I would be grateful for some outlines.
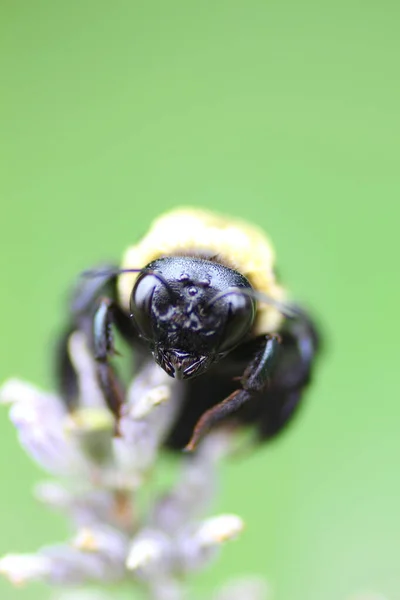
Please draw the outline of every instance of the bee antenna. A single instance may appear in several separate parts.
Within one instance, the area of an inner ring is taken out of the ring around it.
[[[86,270],[81,273],[81,276],[85,278],[90,278],[105,277],[109,278],[125,273],[138,273],[144,270],[139,268],[135,269],[134,268],[130,269],[122,269],[110,267],[102,269],[101,268],[97,269]]]
[[[108,279],[115,277],[122,274],[131,273],[141,273],[151,275],[158,279],[165,287],[173,300],[178,296],[169,283],[159,272],[144,268],[131,268],[127,269],[111,268],[106,269],[96,269],[83,271],[81,275],[86,278],[104,277]]]
[[[299,313],[295,307],[283,302],[281,302],[262,292],[247,288],[230,288],[217,294],[213,297],[207,305],[208,308],[223,298],[232,294],[248,296],[259,302],[267,304],[277,309],[280,313],[286,317],[291,318],[297,317]]]

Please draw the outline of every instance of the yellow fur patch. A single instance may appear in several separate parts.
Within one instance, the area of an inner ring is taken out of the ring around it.
[[[245,222],[224,217],[207,210],[188,208],[178,208],[162,215],[153,222],[147,234],[136,244],[127,249],[123,258],[121,268],[143,268],[152,261],[165,256],[184,255],[211,258],[242,273],[250,282],[254,289],[267,294],[276,300],[282,301],[285,297],[284,289],[276,282],[274,270],[274,250],[269,240],[262,230]],[[257,309],[256,334],[273,332],[277,330],[282,320],[281,314],[274,308],[266,304],[260,304]],[[121,274],[118,281],[118,290],[122,307],[128,312],[130,295],[138,274]]]

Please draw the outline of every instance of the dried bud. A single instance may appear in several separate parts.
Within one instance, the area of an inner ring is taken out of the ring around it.
[[[66,415],[65,407],[59,398],[53,395],[42,391],[24,382],[16,380],[9,380],[0,390],[0,400],[4,403],[11,402],[10,417],[18,432],[19,440],[26,451],[38,464],[51,473],[58,475],[76,477],[88,476],[90,469],[90,464],[77,445],[69,439],[64,430]]]
[[[222,515],[221,516],[210,518],[195,526],[191,525],[181,532],[179,539],[179,556],[181,569],[187,572],[203,568],[209,561],[215,557],[221,545],[225,542],[236,538],[243,529],[243,522],[237,515]]]
[[[242,520],[237,515],[228,515],[228,514],[208,519],[200,525],[194,535],[200,546],[205,547],[217,545],[232,539],[236,538],[243,529],[244,525]]]
[[[126,560],[126,564],[128,569],[137,573],[142,579],[149,579],[160,576],[162,573],[166,573],[171,570],[172,563],[174,558],[173,547],[169,538],[161,532],[154,530],[143,530],[133,541]]]
[[[80,408],[69,415],[65,421],[65,432],[81,447],[83,452],[95,463],[100,464],[105,464],[113,462],[112,444],[114,428],[114,421],[109,411],[104,408]]]
[[[51,560],[43,556],[32,554],[22,554],[18,555],[10,554],[3,557],[0,561],[0,573],[5,576],[15,585],[22,585],[28,582],[35,581],[43,581],[47,579],[51,570]]]

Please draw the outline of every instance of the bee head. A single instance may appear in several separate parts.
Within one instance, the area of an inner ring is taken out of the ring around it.
[[[171,376],[184,379],[202,374],[214,363],[218,361],[242,341],[250,331],[255,317],[256,307],[255,299],[248,293],[253,289],[244,276],[232,269],[205,259],[174,256],[155,260],[141,271],[132,291],[130,305],[131,313],[140,336],[150,345],[157,363]]]

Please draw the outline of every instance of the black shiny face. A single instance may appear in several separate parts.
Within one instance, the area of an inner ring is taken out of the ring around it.
[[[150,345],[157,363],[171,376],[183,379],[199,375],[239,344],[250,330],[255,317],[255,300],[245,293],[252,289],[248,280],[239,273],[223,265],[199,258],[179,257],[169,257],[156,260],[149,264],[139,276],[131,294],[131,313],[140,334]]]

